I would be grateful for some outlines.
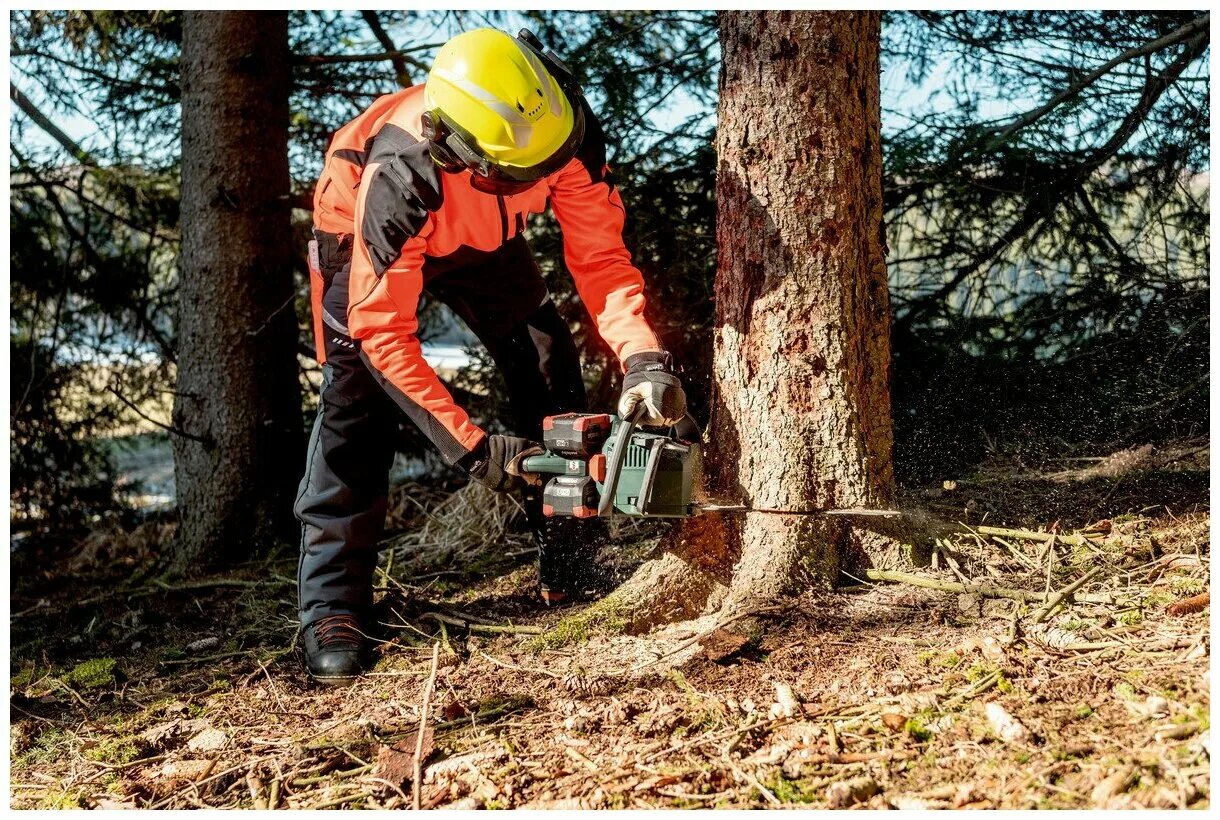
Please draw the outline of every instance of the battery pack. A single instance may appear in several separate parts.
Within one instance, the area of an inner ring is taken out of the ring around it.
[[[580,518],[597,516],[597,512],[599,497],[596,485],[590,476],[576,476],[564,475],[553,478],[546,484],[543,495],[543,513],[547,516],[571,516]]]
[[[599,453],[611,430],[611,417],[607,414],[594,414],[568,413],[559,415],[546,417],[543,421],[543,444],[548,451],[568,457],[586,459],[595,454]]]

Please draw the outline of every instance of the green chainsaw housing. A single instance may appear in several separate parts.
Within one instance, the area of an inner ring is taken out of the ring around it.
[[[595,517],[608,487],[613,488],[613,503],[607,506],[604,515],[618,514],[639,517],[687,517],[691,512],[691,496],[698,456],[699,444],[681,440],[670,431],[642,430],[614,415],[570,413],[548,417],[543,424],[543,445],[547,453],[525,459],[521,467],[525,472],[551,475],[543,490],[543,512],[549,516]],[[614,457],[619,446],[627,448],[618,460]],[[609,474],[618,461],[617,475]]]

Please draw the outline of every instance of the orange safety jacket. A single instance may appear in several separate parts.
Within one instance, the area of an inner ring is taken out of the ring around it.
[[[604,139],[593,113],[586,108],[586,137],[573,160],[523,193],[504,197],[474,190],[469,171],[443,172],[431,158],[420,130],[424,87],[420,85],[378,98],[364,113],[335,132],[314,195],[314,225],[317,236],[329,235],[351,251],[344,317],[325,315],[322,278],[315,270],[311,287],[316,339],[322,338],[324,320],[361,342],[362,357],[401,406],[414,405],[412,416],[423,421],[426,435],[450,445],[439,448],[451,463],[476,447],[485,434],[459,407],[423,357],[417,335],[417,305],[422,290],[424,257],[443,258],[466,248],[491,252],[523,231],[528,216],[552,208],[562,230],[565,260],[580,296],[602,336],[621,361],[636,353],[662,349],[644,314],[643,280],[622,240],[625,210],[605,161]]]

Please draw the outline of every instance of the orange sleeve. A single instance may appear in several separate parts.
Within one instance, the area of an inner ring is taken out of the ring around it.
[[[595,181],[584,162],[572,160],[551,186],[551,206],[561,227],[566,263],[581,298],[596,324],[599,334],[611,347],[621,362],[634,353],[662,350],[660,342],[644,316],[645,301],[643,275],[633,264],[622,237],[626,213],[620,195],[608,179],[608,168],[604,168]]]
[[[417,307],[423,284],[422,268],[425,238],[434,226],[433,217],[417,207],[405,215],[396,211],[407,198],[399,187],[380,173],[377,163],[365,168],[364,181],[356,201],[355,230],[349,285],[348,325],[352,338],[361,340],[361,354],[388,393],[452,464],[471,451],[485,435],[456,403],[423,356],[418,334]]]

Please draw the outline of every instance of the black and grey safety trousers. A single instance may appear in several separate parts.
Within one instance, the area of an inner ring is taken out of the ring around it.
[[[397,426],[410,416],[387,393],[345,327],[350,249],[332,235],[319,233],[319,257],[324,283],[326,354],[319,408],[309,441],[306,468],[294,509],[303,526],[298,578],[300,617],[303,626],[332,614],[351,613],[364,617],[371,608],[373,576],[387,509],[388,475],[392,463]],[[550,299],[540,271],[525,240],[519,236],[491,253],[467,249],[440,259],[426,257],[424,268],[425,291],[454,311],[480,340],[503,376],[508,392],[513,434],[539,440],[542,420],[547,415],[587,408],[577,351],[571,333]],[[549,521],[542,516],[540,494],[531,489],[523,499],[527,517],[545,561],[563,560],[562,553],[577,548],[570,522]]]

